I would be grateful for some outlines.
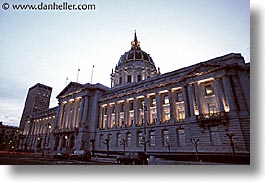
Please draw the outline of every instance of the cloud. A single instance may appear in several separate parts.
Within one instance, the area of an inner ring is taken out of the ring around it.
[[[23,109],[24,103],[24,101],[23,100],[13,99],[15,98],[0,97],[1,102],[0,105],[0,121],[3,121],[3,124],[8,125],[14,126],[18,126],[19,124]]]

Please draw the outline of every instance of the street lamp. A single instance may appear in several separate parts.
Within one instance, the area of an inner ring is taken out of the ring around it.
[[[43,156],[44,154],[45,149],[47,142],[47,137],[49,133],[50,127],[51,129],[51,125],[52,124],[48,123],[45,125],[47,128],[47,129],[44,141],[44,147]]]
[[[199,161],[198,154],[198,144],[200,139],[196,138],[198,139],[194,138],[191,138],[190,140],[193,145],[194,145],[196,152],[196,157],[197,161]]]
[[[230,141],[230,145],[232,149],[232,152],[233,160],[235,160],[235,148],[233,140],[234,135],[235,137],[234,133],[228,133],[227,131],[226,136],[228,136],[228,137]]]
[[[94,156],[95,144],[95,139],[90,139],[90,141],[92,145],[92,150],[91,153],[92,151],[92,156]]]

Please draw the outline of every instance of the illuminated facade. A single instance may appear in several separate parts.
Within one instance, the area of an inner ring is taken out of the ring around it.
[[[163,154],[184,156],[194,153],[194,141],[198,141],[198,151],[200,155],[212,155],[229,156],[234,150],[236,155],[249,156],[250,148],[250,81],[249,77],[250,63],[246,64],[243,57],[239,54],[232,53],[161,75],[149,54],[141,50],[136,34],[131,44],[131,50],[122,55],[111,76],[111,88],[98,84],[81,84],[72,82],[57,96],[59,103],[55,123],[51,132],[51,139],[49,146],[51,152],[66,151],[70,149],[87,149],[105,153],[108,147],[110,152],[122,152],[125,144],[125,151],[144,151],[151,155],[159,155]]]

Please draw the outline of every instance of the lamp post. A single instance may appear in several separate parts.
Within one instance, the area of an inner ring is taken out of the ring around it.
[[[190,140],[193,145],[194,145],[196,152],[196,157],[197,161],[199,161],[198,152],[198,144],[200,139],[196,138],[198,139],[194,138],[191,138]]]
[[[233,140],[234,135],[235,137],[234,133],[228,133],[227,131],[226,136],[228,136],[228,137],[230,141],[230,145],[232,149],[232,152],[233,160],[235,160],[235,155],[236,157],[235,152],[235,148]]]
[[[91,153],[92,151],[92,156],[94,156],[95,144],[95,139],[90,139],[90,141],[92,145],[92,150]]]
[[[125,152],[126,140],[125,139],[121,139],[120,141],[120,145],[123,145],[123,150],[125,156]]]
[[[149,142],[146,138],[146,128],[147,118],[146,120],[147,116],[147,113],[146,115],[147,109],[146,103],[143,104],[144,114],[144,137],[143,135],[142,139],[144,146],[144,152],[146,155],[147,148],[146,144],[147,146],[147,142]]]
[[[52,124],[48,123],[45,125],[47,128],[47,129],[44,141],[44,148],[43,155],[44,157],[44,153],[46,149],[45,150],[47,142],[47,137],[49,133],[50,127],[51,129],[51,125]]]

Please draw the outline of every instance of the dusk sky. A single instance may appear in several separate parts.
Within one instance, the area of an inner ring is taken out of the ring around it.
[[[110,87],[110,73],[117,63],[121,55],[130,49],[130,45],[136,29],[142,50],[150,54],[154,61],[156,66],[160,68],[162,74],[230,53],[241,53],[244,57],[246,62],[250,62],[250,13],[249,0],[136,0],[132,1],[118,0],[79,0],[66,2],[78,4],[96,4],[96,11],[29,11],[17,11],[10,9],[6,10],[0,9],[0,119],[4,124],[18,126],[22,113],[28,89],[37,83],[42,83],[53,87],[50,108],[58,104],[56,97],[66,85],[66,77],[69,81],[77,81],[77,71],[80,67],[78,82],[83,83],[91,82],[92,66],[95,64],[92,83],[100,83]],[[10,5],[18,3],[23,4],[29,3],[33,4],[57,2],[61,3],[66,1],[22,0],[24,1],[6,0]]]

